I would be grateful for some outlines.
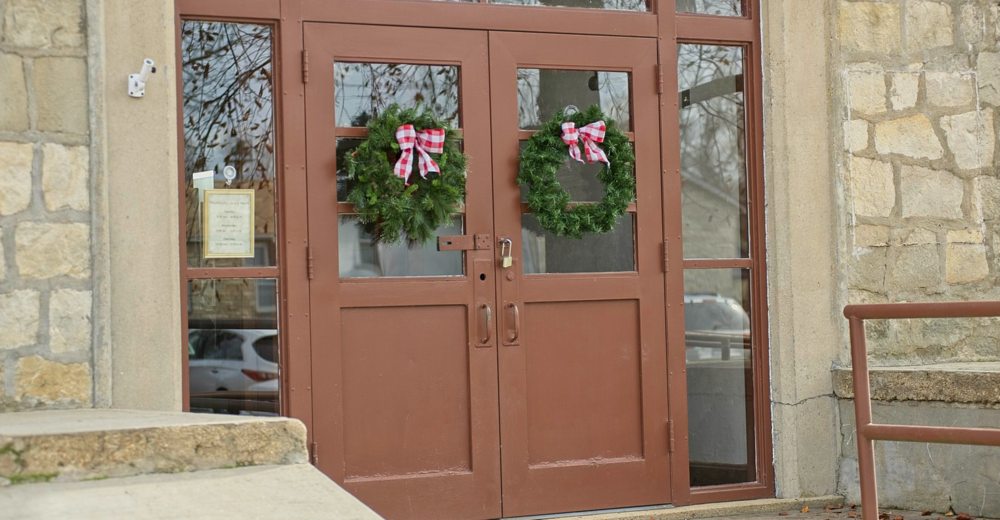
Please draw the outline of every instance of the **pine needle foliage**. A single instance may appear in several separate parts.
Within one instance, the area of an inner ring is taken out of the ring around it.
[[[412,245],[424,243],[435,238],[438,227],[451,221],[451,215],[458,211],[465,196],[466,158],[461,150],[456,132],[429,111],[421,108],[402,108],[394,104],[387,108],[378,116],[368,122],[368,138],[346,157],[348,189],[347,201],[353,204],[364,229],[378,242],[390,244],[406,239]],[[415,148],[409,187],[405,185],[404,180],[394,175],[393,167],[400,154],[400,147],[395,138],[396,129],[404,124],[413,124],[417,131],[435,128],[445,128],[446,136],[443,153],[432,156],[439,165],[441,174],[430,173],[426,180],[419,175],[418,164],[419,153]]]
[[[562,110],[545,124],[530,138],[522,152],[517,183],[528,188],[527,204],[543,229],[559,236],[580,238],[587,233],[604,233],[613,229],[619,217],[624,214],[635,197],[636,186],[634,172],[635,156],[627,135],[618,129],[613,121],[607,118],[595,104],[584,110],[568,116]],[[599,145],[605,152],[611,164],[603,169],[597,178],[605,185],[605,195],[600,202],[571,204],[571,196],[558,182],[556,173],[569,158],[566,145],[561,138],[563,122],[572,121],[579,128],[599,120],[607,121],[605,141]]]

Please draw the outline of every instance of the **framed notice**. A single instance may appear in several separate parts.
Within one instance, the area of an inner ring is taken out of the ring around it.
[[[213,189],[204,191],[203,240],[203,258],[254,258],[254,200],[255,192],[251,189]]]

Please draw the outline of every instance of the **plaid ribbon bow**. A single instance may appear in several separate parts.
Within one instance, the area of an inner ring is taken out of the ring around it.
[[[604,142],[606,130],[605,122],[601,120],[577,129],[574,122],[566,122],[562,124],[562,140],[568,147],[570,157],[583,164],[580,150],[577,145],[579,141],[583,142],[584,153],[587,163],[603,162],[610,167],[610,163],[605,153],[597,144]]]
[[[427,129],[417,132],[412,124],[404,124],[397,129],[395,136],[401,150],[401,155],[394,167],[394,172],[397,177],[401,177],[409,185],[409,178],[412,173],[413,148],[419,152],[419,168],[421,177],[426,179],[429,172],[440,173],[439,165],[431,158],[430,153],[439,154],[443,152],[445,137],[445,130],[440,128],[436,129]]]

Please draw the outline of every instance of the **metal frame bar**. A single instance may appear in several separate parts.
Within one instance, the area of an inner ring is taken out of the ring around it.
[[[877,482],[875,468],[874,441],[880,440],[992,446],[1000,447],[1000,429],[920,426],[873,423],[868,362],[864,320],[871,319],[971,318],[1000,317],[1000,301],[906,303],[851,305],[845,306],[844,315],[849,320],[856,423],[856,431],[863,520],[878,520]]]

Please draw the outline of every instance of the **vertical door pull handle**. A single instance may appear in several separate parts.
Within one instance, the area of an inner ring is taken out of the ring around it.
[[[508,303],[507,306],[511,311],[513,322],[513,328],[510,336],[508,342],[514,342],[518,341],[520,333],[520,324],[519,309],[516,303]]]
[[[484,324],[480,334],[481,344],[488,344],[492,337],[492,321],[493,311],[489,304],[484,303],[481,307]]]

